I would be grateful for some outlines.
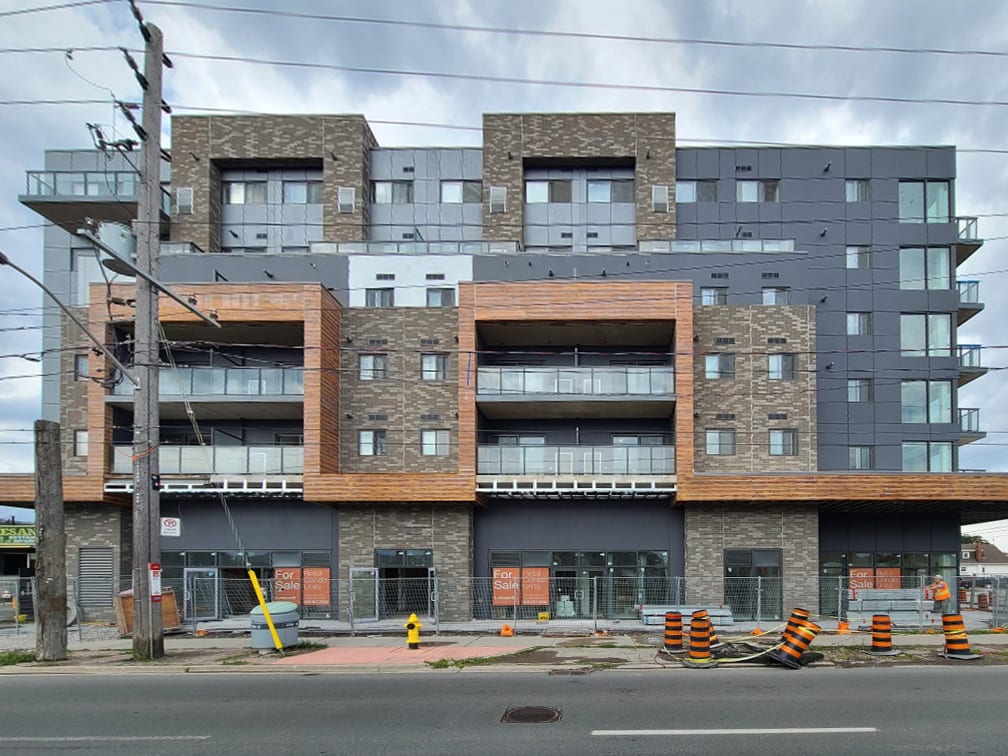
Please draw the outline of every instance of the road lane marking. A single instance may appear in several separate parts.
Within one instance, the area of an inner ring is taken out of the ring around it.
[[[610,730],[592,730],[591,735],[596,736],[670,736],[693,735],[753,735],[802,734],[873,733],[879,730],[874,727],[826,727],[818,728],[804,727],[802,728],[724,728],[702,729],[668,729]]]
[[[0,737],[0,743],[50,743],[101,742],[127,742],[150,741],[182,741],[209,740],[211,736],[182,735],[176,736],[110,736],[93,735],[89,736],[38,736],[34,737],[28,736],[20,737],[16,736]]]

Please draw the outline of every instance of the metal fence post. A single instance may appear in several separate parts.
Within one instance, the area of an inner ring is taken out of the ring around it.
[[[838,621],[842,619],[846,619],[846,614],[844,610],[844,601],[843,576],[841,575],[837,577],[837,611]]]
[[[598,632],[598,577],[592,577],[593,595],[593,599],[592,603],[593,609],[593,632]]]
[[[440,615],[440,606],[439,608],[440,593],[439,582],[440,578],[435,574],[431,581],[431,586],[432,592],[431,601],[432,609],[434,613],[434,629],[435,635],[439,635],[440,631],[439,621]]]
[[[349,578],[348,576],[348,618],[351,636],[355,636],[356,632],[355,624],[354,599],[355,595],[352,576],[352,572]]]
[[[758,627],[761,621],[762,607],[762,576],[756,576],[757,581],[756,586],[757,590],[756,605],[756,618],[755,620]]]

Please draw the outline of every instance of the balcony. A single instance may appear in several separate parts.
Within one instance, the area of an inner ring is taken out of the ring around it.
[[[631,417],[669,416],[674,405],[674,370],[671,366],[579,367],[525,367],[481,366],[477,375],[477,395],[481,411],[489,418],[519,417],[532,411],[539,417],[597,417],[608,416]]]
[[[958,354],[958,359],[960,368],[959,373],[958,385],[962,386],[983,375],[987,372],[987,368],[981,365],[981,354],[982,346],[975,344],[961,344],[957,346]]]
[[[163,475],[266,476],[301,475],[303,471],[304,446],[186,446],[160,445],[159,450],[159,472]],[[132,446],[114,446],[111,473],[117,475],[132,474]]]
[[[977,217],[971,216],[958,216],[954,218],[957,228],[956,255],[956,266],[960,265],[983,245],[983,240],[979,237]]]
[[[957,324],[961,325],[984,309],[984,304],[981,303],[979,297],[979,281],[973,280],[961,280],[956,282],[959,296],[959,308],[957,316]]]
[[[19,197],[19,201],[48,220],[73,234],[84,225],[87,218],[129,225],[137,216],[139,175],[132,171],[87,172],[75,171],[28,171],[26,177],[26,192]],[[163,224],[168,224],[170,209],[170,194],[161,188],[161,217]]]
[[[959,408],[958,412],[961,435],[958,442],[960,446],[986,437],[986,433],[980,429],[980,425],[979,408]]]
[[[195,405],[201,418],[218,419],[239,417],[253,419],[288,419],[302,416],[304,388],[302,368],[274,368],[166,367],[159,370],[159,395],[161,399],[161,415],[167,419],[183,418],[187,416],[185,403]],[[112,395],[106,398],[109,404],[127,409],[132,406],[133,384],[126,380],[115,386]]]

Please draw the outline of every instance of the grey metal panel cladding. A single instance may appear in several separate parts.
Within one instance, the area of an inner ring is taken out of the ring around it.
[[[760,149],[756,157],[757,162],[754,166],[754,170],[759,178],[767,179],[780,178],[783,174],[782,151],[777,149]]]
[[[335,508],[295,502],[234,501],[229,504],[244,548],[254,550],[301,550],[336,551],[338,514]],[[162,516],[180,517],[182,524],[182,537],[161,540],[161,550],[237,550],[237,543],[219,502],[190,501],[180,502],[164,499],[161,503]]]
[[[872,175],[876,178],[902,178],[906,179],[923,178],[926,173],[926,150],[922,148],[873,148],[872,153]]]
[[[392,176],[392,150],[376,149],[371,152],[370,159],[370,178],[373,180],[391,180]]]
[[[489,574],[489,551],[494,550],[597,550],[615,551],[652,550],[669,551],[670,574],[683,574],[683,511],[670,509],[667,502],[550,502],[548,506],[539,501],[491,503],[487,508],[473,511],[475,575],[484,576]]]
[[[956,153],[954,149],[950,148],[944,148],[940,149],[928,149],[926,155],[926,178],[954,178],[956,175]]]
[[[442,149],[438,151],[439,171],[439,177],[446,179],[458,179],[463,178],[464,168],[463,170],[464,156],[463,150],[457,149]]]
[[[866,178],[872,175],[872,159],[871,148],[845,148],[843,151],[843,165],[838,167],[838,171],[843,171],[839,174],[849,178]]]
[[[473,203],[465,203],[461,205],[463,222],[467,226],[477,225],[481,226],[483,209],[481,204]],[[482,234],[480,229],[480,235],[475,238],[480,238]],[[465,238],[473,238],[468,236]]]
[[[482,178],[483,155],[481,149],[463,149],[463,179],[468,179],[477,180]]]

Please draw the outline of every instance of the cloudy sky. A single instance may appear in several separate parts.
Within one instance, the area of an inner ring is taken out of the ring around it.
[[[953,144],[959,147],[956,213],[980,216],[980,234],[990,240],[956,275],[979,280],[985,311],[960,329],[959,342],[984,344],[983,360],[992,372],[961,390],[960,406],[979,407],[987,439],[962,448],[961,467],[1008,472],[1008,372],[1008,337],[1002,327],[1008,314],[1008,265],[999,259],[1008,249],[1008,154],[986,151],[1008,147],[1008,5],[990,0],[959,6],[947,3],[863,0],[786,2],[782,0],[632,0],[620,3],[603,0],[441,0],[436,3],[375,0],[259,2],[252,0],[197,2],[138,2],[145,17],[160,26],[176,67],[166,73],[166,100],[182,113],[216,109],[286,113],[364,113],[383,145],[479,144],[479,131],[375,122],[386,121],[477,126],[484,111],[676,111],[680,143],[702,140],[845,144]],[[0,0],[0,249],[21,266],[40,275],[42,245],[39,218],[16,201],[25,190],[24,171],[42,167],[45,148],[89,147],[88,121],[130,136],[110,99],[139,100],[139,90],[120,53],[86,48],[141,45],[137,27],[124,0],[58,3],[54,0]],[[0,472],[29,471],[32,463],[30,427],[39,414],[38,357],[41,295],[9,269],[0,268]],[[312,19],[227,11],[220,8],[282,9]],[[410,75],[406,72],[459,74],[525,80],[516,82]],[[490,33],[476,27],[532,31],[577,32],[580,36]],[[770,95],[765,93],[821,94],[840,98],[825,100]],[[986,529],[1008,545],[1008,522]],[[609,84],[605,87],[555,86],[544,82]],[[870,99],[891,97],[933,102],[889,103]],[[712,90],[757,93],[762,96],[716,94]],[[610,85],[650,85],[650,91]],[[397,23],[352,22],[347,17]],[[278,65],[284,63],[323,64],[317,67]],[[58,9],[24,13],[50,4]],[[344,20],[317,18],[338,13]]]

